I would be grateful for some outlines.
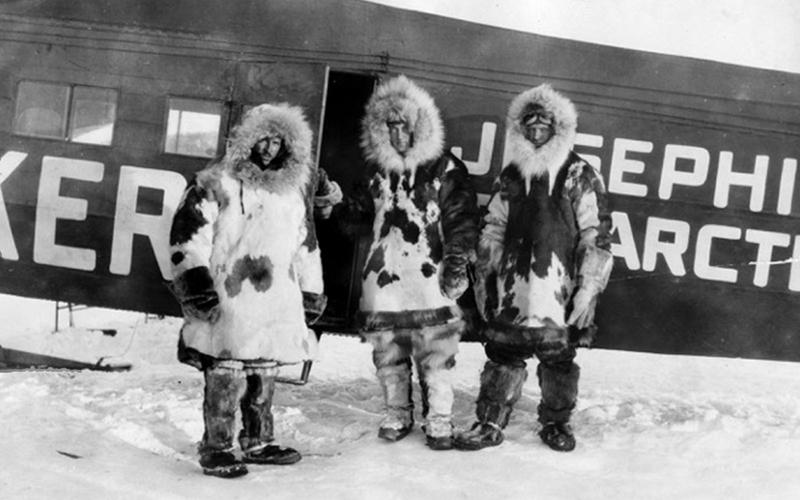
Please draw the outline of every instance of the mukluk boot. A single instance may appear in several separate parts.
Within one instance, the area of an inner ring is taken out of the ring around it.
[[[478,419],[472,426],[470,430],[456,434],[453,445],[458,449],[471,451],[501,444],[504,439],[503,430],[507,424],[514,405],[521,397],[522,387],[527,377],[527,372],[524,366],[503,365],[490,360],[486,363],[481,376],[481,386],[476,407],[476,414]]]
[[[404,438],[410,433],[413,428],[413,419],[394,415],[386,415],[381,422],[379,428],[378,437],[387,441],[393,442],[398,441]]]
[[[450,416],[444,417],[429,417],[424,425],[424,429],[426,437],[426,445],[433,450],[448,450],[453,448],[453,427]]]
[[[542,428],[539,432],[539,436],[544,443],[548,445],[552,449],[558,451],[572,451],[576,445],[576,441],[570,425],[565,422],[549,422],[544,424]]]
[[[224,363],[218,363],[204,371],[205,381],[203,411],[205,430],[200,448],[200,464],[204,474],[224,478],[232,478],[245,475],[248,471],[245,465],[233,452],[233,437],[236,413],[240,395],[244,385],[243,372],[239,366]]]
[[[423,415],[425,422],[423,428],[426,435],[426,445],[433,450],[448,450],[453,448],[453,426],[451,422],[451,412],[453,403],[452,376],[452,370],[446,367],[432,368],[420,362],[419,372],[422,397]]]
[[[454,441],[454,447],[460,450],[475,451],[486,447],[499,445],[503,442],[504,438],[501,426],[493,422],[489,421],[485,422],[477,421],[471,426],[470,430],[461,432],[456,435]]]
[[[274,424],[271,406],[275,385],[275,378],[277,374],[277,368],[273,366],[259,366],[255,367],[251,366],[246,369],[246,388],[244,396],[241,401],[242,421],[242,428],[239,435],[239,442],[242,449],[244,462],[262,465],[286,465],[293,464],[301,460],[302,456],[298,451],[292,448],[285,448],[272,444]]]
[[[538,407],[539,420],[543,426],[538,435],[545,444],[553,450],[567,452],[573,450],[577,443],[569,422],[572,412],[576,404],[578,390],[579,368],[571,359],[554,363],[540,363],[537,371],[542,397]]]
[[[399,441],[408,435],[412,430],[414,421],[413,412],[410,360],[400,364],[382,367],[377,370],[377,375],[383,392],[385,405],[384,416],[379,426],[378,437],[391,442]]]
[[[464,322],[459,320],[441,325],[436,325],[423,328],[412,340],[414,345],[413,355],[417,367],[421,389],[422,415],[425,420],[424,429],[426,436],[426,445],[433,450],[448,450],[453,448],[453,428],[451,417],[454,399],[453,386],[453,369],[456,363],[460,335],[464,328]]]

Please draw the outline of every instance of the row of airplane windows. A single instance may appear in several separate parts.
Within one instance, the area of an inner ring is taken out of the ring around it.
[[[104,146],[112,146],[117,111],[118,91],[114,89],[90,86],[62,84],[34,81],[21,81],[18,86],[12,132],[24,136],[54,139],[63,141]],[[216,156],[218,146],[223,107],[221,102],[196,99],[169,97],[168,102],[167,124],[164,133],[164,152],[168,153],[207,158]]]

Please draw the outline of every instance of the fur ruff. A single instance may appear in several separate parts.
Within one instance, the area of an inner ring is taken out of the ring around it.
[[[510,163],[518,165],[526,186],[526,192],[530,191],[530,178],[541,177],[549,171],[550,191],[552,191],[558,169],[563,165],[574,145],[577,126],[577,112],[572,102],[547,84],[542,84],[520,94],[511,101],[507,117],[507,130],[510,149]],[[554,133],[549,141],[538,148],[525,138],[521,122],[526,108],[532,104],[538,104],[554,115]]]
[[[246,113],[239,125],[234,128],[228,140],[227,150],[222,162],[233,174],[244,182],[263,186],[274,192],[282,192],[304,186],[309,182],[313,168],[312,155],[312,142],[313,134],[301,108],[284,103],[259,105]],[[252,148],[257,142],[267,136],[278,136],[282,138],[286,154],[283,167],[276,170],[262,170],[249,161]]]
[[[384,172],[401,172],[408,171],[414,175],[418,165],[435,159],[442,155],[444,144],[444,129],[439,111],[433,99],[429,94],[406,77],[401,75],[384,83],[375,90],[366,107],[366,112],[362,122],[361,147],[367,160],[377,163]],[[399,114],[406,119],[413,136],[412,144],[405,156],[400,155],[391,145],[387,121],[393,114]]]

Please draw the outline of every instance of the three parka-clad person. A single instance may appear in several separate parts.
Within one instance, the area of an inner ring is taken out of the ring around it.
[[[359,317],[362,335],[373,347],[373,360],[385,403],[378,436],[392,442],[403,438],[413,429],[412,366],[416,365],[421,388],[423,428],[429,448],[474,450],[498,444],[527,376],[525,359],[538,357],[540,437],[551,448],[569,452],[576,444],[568,422],[577,397],[579,367],[574,363],[575,347],[594,335],[594,306],[611,273],[610,222],[603,183],[597,171],[573,152],[578,117],[572,102],[545,84],[528,90],[513,99],[508,114],[509,161],[502,170],[481,225],[474,189],[464,163],[445,150],[444,127],[433,97],[409,79],[401,75],[379,85],[369,100],[362,123],[361,146],[367,165],[363,175],[365,191],[347,202],[340,215],[366,223],[370,241],[361,278]],[[273,445],[271,402],[277,367],[311,358],[317,341],[306,325],[324,310],[322,274],[313,221],[313,209],[326,215],[343,198],[337,185],[312,163],[310,129],[300,109],[286,104],[266,104],[253,108],[232,132],[225,156],[196,175],[175,214],[170,239],[174,279],[171,286],[186,316],[179,343],[179,359],[205,371],[204,430],[200,462],[206,473],[230,478],[247,472],[244,463],[293,463],[300,459],[298,451]],[[456,300],[468,289],[468,268],[475,268],[474,294],[483,323],[482,334],[488,359],[481,374],[475,424],[469,430],[454,433],[451,417],[453,401],[451,377],[460,338],[467,322]],[[241,409],[242,427],[238,437],[243,459],[232,452],[237,408]]]

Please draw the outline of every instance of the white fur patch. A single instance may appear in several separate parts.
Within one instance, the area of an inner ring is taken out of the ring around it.
[[[428,418],[445,417],[450,417],[454,400],[453,385],[453,369],[440,368],[426,371],[424,375],[428,391],[427,398],[428,396],[429,411]],[[446,431],[450,430],[448,425]]]
[[[399,279],[383,286],[378,283],[380,272],[370,271],[363,280],[360,307],[362,311],[379,311],[396,312],[409,310],[429,309],[455,305],[455,301],[443,296],[440,291],[437,268],[426,278],[421,271],[423,263],[430,262],[429,254],[430,249],[425,230],[426,225],[438,223],[439,209],[435,202],[429,202],[426,208],[425,217],[417,209],[405,188],[396,191],[396,206],[407,214],[409,221],[417,225],[420,230],[418,242],[413,244],[405,240],[400,229],[392,226],[384,238],[378,238],[386,216],[393,207],[393,194],[390,189],[389,179],[381,176],[380,186],[380,195],[375,204],[376,214],[373,229],[375,237],[368,254],[370,257],[379,247],[383,250],[384,262],[383,270]],[[423,220],[430,215],[437,218]]]
[[[554,252],[551,256],[551,263],[545,277],[541,279],[532,272],[529,275],[530,282],[517,277],[510,292],[514,294],[513,306],[519,310],[519,314],[516,320],[516,324],[527,327],[541,327],[546,325],[546,319],[551,321],[560,326],[566,326],[565,309],[566,297],[562,296],[562,290],[566,290],[568,295],[574,287],[573,281]],[[498,279],[498,291],[502,290],[502,279]]]
[[[581,231],[588,228],[600,226],[600,221],[598,216],[599,212],[596,193],[593,191],[587,194],[583,194],[578,203],[576,210],[576,222]]]
[[[310,252],[306,246],[301,246],[295,258],[294,266],[297,270],[299,284],[302,291],[310,292],[322,295],[324,288],[321,260],[321,252],[319,246]]]
[[[219,295],[221,314],[219,319],[213,326],[203,322],[188,322],[183,331],[184,340],[188,346],[210,355],[236,359],[266,359],[284,363],[295,363],[311,357],[316,339],[310,339],[306,325],[301,293],[293,268],[298,250],[304,237],[306,207],[300,193],[271,193],[262,188],[245,187],[239,196],[239,182],[229,177],[223,177],[221,186],[230,199],[228,205],[217,217],[214,243],[210,258],[211,269],[215,287]],[[235,272],[234,265],[247,257],[256,259],[267,256],[271,265],[271,284],[267,290],[258,290],[249,279],[235,280],[237,285],[230,293],[225,283]]]

